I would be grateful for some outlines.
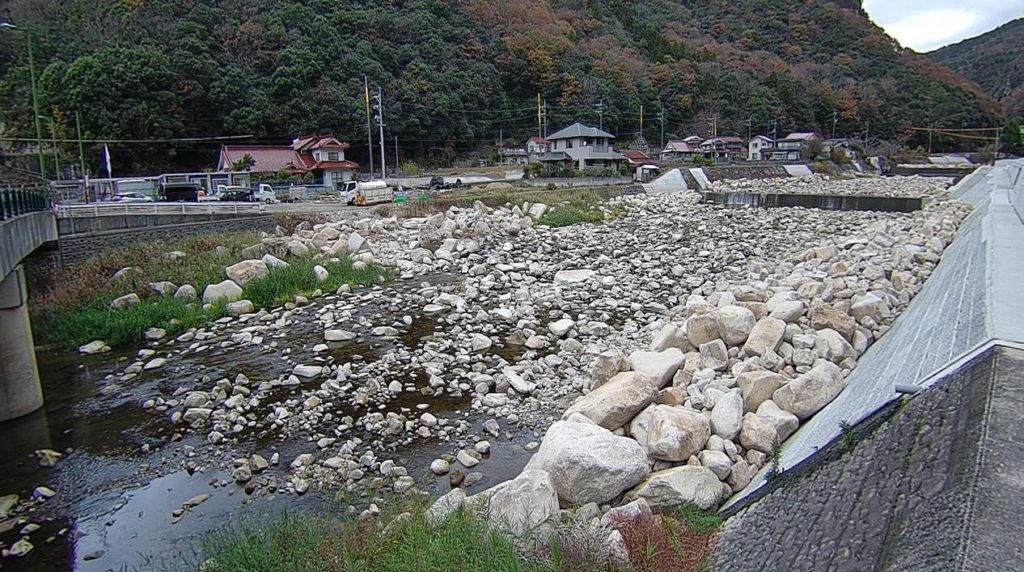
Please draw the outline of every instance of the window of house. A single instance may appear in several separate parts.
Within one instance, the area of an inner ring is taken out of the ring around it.
[[[339,160],[339,153],[337,152],[328,152],[328,160],[331,161],[335,161]]]
[[[567,139],[566,141],[565,139],[566,149],[574,147],[573,146],[573,140],[571,139]]]

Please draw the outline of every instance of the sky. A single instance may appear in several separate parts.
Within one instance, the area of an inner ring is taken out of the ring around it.
[[[904,46],[919,52],[925,52],[988,32],[1013,19],[1024,17],[1024,0],[863,0],[863,7],[877,24]]]

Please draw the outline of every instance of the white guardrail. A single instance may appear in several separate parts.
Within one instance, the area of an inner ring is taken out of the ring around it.
[[[215,202],[193,203],[155,203],[99,203],[75,205],[60,205],[57,209],[57,217],[62,218],[84,218],[106,216],[131,215],[172,215],[176,214],[187,215],[222,214],[261,214],[267,212],[264,203],[255,203],[235,202],[227,203]]]

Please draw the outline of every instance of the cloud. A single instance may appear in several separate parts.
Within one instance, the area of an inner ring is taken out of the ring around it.
[[[904,46],[920,52],[930,51],[939,47],[987,32],[1015,18],[1024,16],[1024,0],[987,0],[983,2],[955,0],[864,0],[863,6],[875,22]]]

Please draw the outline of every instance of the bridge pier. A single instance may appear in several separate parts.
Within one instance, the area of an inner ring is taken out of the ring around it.
[[[19,264],[0,283],[0,422],[22,416],[39,409],[44,403],[36,359],[27,303],[27,292],[23,267]]]

